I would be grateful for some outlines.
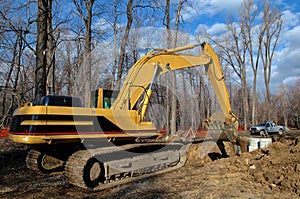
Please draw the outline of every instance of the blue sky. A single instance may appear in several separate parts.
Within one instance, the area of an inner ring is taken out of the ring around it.
[[[279,86],[283,82],[289,85],[293,85],[296,80],[300,78],[300,4],[299,0],[271,0],[272,6],[278,6],[282,12],[283,23],[281,35],[280,36],[278,48],[274,56],[272,68],[271,85],[271,89],[274,93]],[[225,23],[229,15],[238,16],[240,7],[244,0],[189,0],[190,7],[188,6],[182,11],[184,20],[192,26],[191,30],[196,30],[199,28],[204,26],[210,33],[217,33],[225,31]],[[259,75],[258,86],[262,86],[263,90],[263,79],[262,68],[261,68],[258,75]],[[249,84],[253,80],[249,78]]]

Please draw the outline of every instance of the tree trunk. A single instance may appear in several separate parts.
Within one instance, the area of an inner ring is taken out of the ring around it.
[[[38,0],[38,11],[37,26],[37,30],[38,34],[37,34],[36,55],[36,59],[35,80],[35,99],[37,99],[45,95],[46,95],[46,78],[47,80],[46,74],[47,58],[46,60],[47,52],[47,45],[48,35],[47,31],[48,23],[48,0]]]
[[[113,10],[114,19],[113,27],[114,33],[114,45],[113,49],[114,57],[113,55],[114,63],[112,70],[112,76],[110,88],[111,90],[114,89],[115,83],[115,79],[117,64],[117,0],[114,0],[114,12]]]
[[[257,106],[256,108],[257,102],[257,72],[259,63],[260,55],[260,50],[262,43],[262,36],[264,33],[263,29],[259,34],[258,38],[256,38],[252,35],[253,29],[253,22],[255,21],[256,17],[257,16],[255,12],[256,8],[254,1],[245,1],[242,8],[240,18],[241,18],[241,22],[243,25],[241,27],[243,35],[244,44],[247,48],[247,50],[249,54],[251,67],[252,67],[253,77],[253,87],[252,91],[253,95],[252,104],[252,108],[251,121],[252,125],[256,123],[257,123],[256,118]],[[254,44],[253,40],[256,41],[256,45],[258,46],[258,50],[254,54],[253,44]]]
[[[174,72],[175,71],[173,71],[168,74],[167,75],[167,80],[166,101],[166,105],[167,113],[166,120],[167,118],[166,128],[168,135],[172,135],[175,130],[174,129],[174,121],[171,119],[174,118],[172,110],[172,107],[173,101],[171,101],[171,108],[169,101],[171,95],[171,100],[173,100],[173,96],[171,91],[170,86],[173,85],[175,77],[173,76]],[[167,31],[167,48],[171,48],[172,37],[170,21],[171,21],[170,16],[170,0],[166,0],[165,15],[166,20],[165,24]],[[171,78],[170,76],[171,74]],[[170,114],[171,112],[171,116]]]
[[[248,91],[247,86],[246,77],[242,79],[242,92],[243,104],[243,108],[244,124],[244,129],[247,129],[248,123],[249,106],[248,101]],[[246,74],[243,75],[246,76]]]
[[[55,44],[53,31],[52,22],[52,0],[48,0],[48,13],[47,22],[48,40],[47,47],[48,45],[47,60],[47,94],[53,95],[55,92]]]
[[[14,42],[13,52],[13,56],[11,62],[9,71],[7,77],[6,75],[5,85],[5,89],[8,89],[10,86],[10,82],[12,74],[12,73],[14,70],[14,68],[16,64],[15,62],[17,54],[17,50],[20,37],[17,37],[15,44]],[[6,115],[7,111],[6,105],[7,99],[7,92],[5,92],[3,93],[2,104],[2,114],[3,116]]]
[[[17,89],[19,78],[20,71],[21,67],[21,59],[23,48],[23,42],[22,37],[23,31],[21,30],[18,37],[19,38],[18,47],[17,63],[16,74],[13,87],[13,91],[14,93]],[[16,96],[14,95],[12,95],[11,106],[10,105],[8,115],[12,115],[13,114],[13,110],[18,107],[14,104]]]
[[[92,8],[95,0],[91,0],[86,2],[87,14],[85,24],[86,33],[85,38],[85,53],[87,61],[88,67],[88,91],[90,91],[92,90],[91,86],[92,82],[92,77],[91,73],[92,67],[91,53],[92,43],[92,32],[91,28],[92,24]]]
[[[256,111],[257,107],[256,109],[257,99],[257,90],[256,88],[257,84],[256,86],[257,78],[257,73],[255,72],[252,74],[254,75],[253,80],[253,92],[252,107],[252,112],[251,121],[252,125],[256,124],[258,122],[254,119],[256,119]]]
[[[167,30],[167,48],[171,48],[172,38],[171,27],[170,23],[171,21],[170,17],[171,19],[170,14],[170,0],[166,0],[166,4],[165,13],[166,21],[165,25]]]
[[[85,76],[85,78],[86,78],[84,82],[82,82],[81,89],[81,93],[84,106],[87,106],[90,98],[90,96],[92,89],[92,62],[91,58],[92,44],[92,28],[91,30],[92,25],[93,7],[95,0],[84,0],[85,5],[86,9],[86,14],[84,14],[85,12],[83,11],[84,9],[80,3],[79,3],[75,0],[73,0],[73,4],[74,3],[79,14],[81,18],[84,23],[85,30],[84,47],[84,51],[85,65],[80,66],[86,68],[82,68],[82,72],[86,73],[84,74],[80,74]]]
[[[124,61],[125,61],[126,48],[131,27],[133,19],[133,13],[132,15],[133,7],[133,0],[128,0],[127,7],[127,23],[126,27],[122,41],[121,45],[120,54],[118,65],[117,78],[116,85],[116,89],[119,90],[121,86],[121,82],[123,70]]]
[[[171,119],[171,134],[176,134],[177,130],[176,125],[177,117],[179,117],[179,115],[177,113],[177,106],[176,87],[176,72],[174,71],[171,72],[172,78],[172,86],[173,84],[172,91],[172,104],[171,108],[172,112]],[[177,41],[179,26],[179,22],[181,10],[183,2],[182,0],[179,0],[178,8],[176,13],[175,26],[176,32],[175,30],[174,45],[174,49],[177,45]],[[171,24],[170,23],[170,2],[171,1],[167,0],[168,11],[167,18],[167,23]],[[186,87],[185,89],[184,75],[184,71],[182,68],[183,87],[185,93]],[[168,27],[168,38],[170,40],[172,36],[170,32],[170,24]],[[168,43],[170,42],[171,44],[171,40],[170,41],[168,40]]]
[[[280,10],[272,9],[270,5],[270,1],[268,0],[264,2],[263,23],[263,28],[265,31],[262,50],[261,50],[263,66],[264,70],[264,77],[266,92],[266,105],[268,117],[268,120],[271,120],[271,109],[270,105],[271,97],[270,85],[271,75],[272,63],[273,57],[278,41],[281,30],[282,24],[283,22],[281,18],[281,14]]]

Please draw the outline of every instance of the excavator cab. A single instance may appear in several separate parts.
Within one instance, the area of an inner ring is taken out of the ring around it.
[[[91,92],[90,107],[91,108],[100,108],[107,109],[111,108],[111,106],[117,97],[119,93],[119,91],[113,90],[109,90],[101,88],[99,88],[96,90]]]

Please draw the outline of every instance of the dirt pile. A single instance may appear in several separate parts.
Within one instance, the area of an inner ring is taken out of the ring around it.
[[[239,156],[233,156],[234,151],[232,145],[226,142],[225,143],[226,152],[229,152],[229,158],[220,159],[223,157],[221,151],[215,142],[205,142],[201,145],[192,145],[188,152],[188,156],[187,167],[216,167],[220,169],[220,175],[224,175],[226,173],[234,174],[235,173],[241,173],[245,174],[245,181],[253,183],[258,183],[268,190],[274,193],[288,193],[293,195],[293,197],[300,197],[300,136],[293,139],[282,139],[279,141],[273,142],[270,146],[266,148],[244,153]]]
[[[273,190],[286,191],[295,193],[300,196],[300,156],[300,137],[298,137],[294,140],[285,140],[282,142],[275,142],[267,148],[255,151],[251,153],[245,153],[240,157],[245,160],[242,168],[245,168],[248,173],[253,177],[254,181],[268,186]]]
[[[199,143],[195,143],[190,146],[187,152],[187,160],[186,165],[189,166],[204,166],[204,165],[213,161],[218,160],[224,158],[231,157],[235,156],[235,153],[234,148],[230,142],[218,142],[218,143],[214,141],[206,141]]]

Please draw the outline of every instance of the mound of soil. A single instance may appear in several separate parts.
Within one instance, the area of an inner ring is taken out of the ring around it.
[[[214,176],[212,177],[220,180],[226,178],[229,176],[235,176],[230,183],[226,182],[222,182],[220,185],[225,191],[229,189],[234,192],[238,190],[235,189],[239,187],[241,192],[236,195],[225,195],[230,197],[234,196],[239,197],[245,195],[240,193],[246,193],[250,196],[260,196],[264,198],[268,197],[273,198],[300,198],[300,158],[300,136],[298,137],[292,137],[282,138],[279,140],[272,143],[269,147],[249,152],[244,153],[239,156],[234,156],[233,146],[227,142],[224,143],[226,151],[230,157],[226,158],[222,155],[221,151],[215,142],[207,142],[200,145],[192,145],[188,153],[188,160],[185,169],[193,169],[196,167],[202,167],[201,172],[205,171],[209,181],[212,176],[207,174],[208,173],[216,170],[218,177]],[[244,187],[237,183],[241,180],[241,184],[248,184]],[[220,193],[215,196],[220,197],[225,193]],[[217,185],[215,189],[220,189]],[[226,187],[230,185],[231,183],[232,187]]]

